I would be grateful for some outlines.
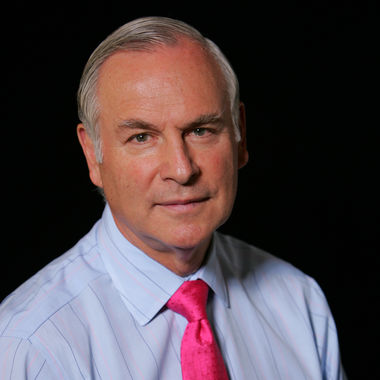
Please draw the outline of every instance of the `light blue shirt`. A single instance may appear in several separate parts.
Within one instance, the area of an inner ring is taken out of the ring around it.
[[[289,264],[239,240],[215,232],[206,264],[189,278],[181,278],[150,258],[127,241],[116,227],[110,209],[106,206],[103,216],[88,234],[78,242],[76,246],[44,268],[3,301],[0,307],[0,379],[37,379],[42,380],[111,379],[155,379],[174,380],[181,379],[180,354],[181,339],[187,322],[182,316],[164,307],[170,297],[186,279],[203,279],[211,287],[208,303],[208,315],[218,341],[230,378],[235,380],[274,379],[325,379],[336,380],[344,378],[340,357],[335,325],[323,293],[313,280]]]

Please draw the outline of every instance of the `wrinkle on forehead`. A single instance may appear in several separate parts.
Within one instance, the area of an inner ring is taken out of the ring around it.
[[[174,46],[165,46],[150,52],[121,51],[116,53],[107,59],[100,70],[98,85],[98,97],[100,108],[100,114],[108,113],[108,117],[113,116],[120,118],[136,117],[136,115],[118,115],[117,110],[123,109],[123,112],[141,112],[147,115],[151,114],[164,119],[175,113],[183,112],[197,104],[201,113],[220,112],[228,103],[228,98],[225,90],[224,79],[219,68],[211,58],[199,45],[188,40],[184,41]]]

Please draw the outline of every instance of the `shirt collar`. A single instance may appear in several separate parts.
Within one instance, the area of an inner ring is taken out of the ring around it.
[[[110,209],[107,203],[104,211],[97,237],[101,256],[105,266],[115,286],[120,293],[128,309],[139,324],[144,325],[150,322],[154,317],[165,305],[169,299],[185,280],[203,279],[228,308],[229,305],[228,295],[221,267],[218,258],[215,241],[218,234],[214,234],[213,239],[206,262],[201,268],[189,277],[184,278],[177,275],[147,255],[128,241],[117,228]]]
[[[211,243],[205,263],[202,266],[197,272],[195,272],[191,279],[195,279],[199,278],[206,282],[219,299],[223,302],[226,307],[230,306],[226,283],[221,261],[220,262],[221,256],[219,240],[219,235],[215,232]]]

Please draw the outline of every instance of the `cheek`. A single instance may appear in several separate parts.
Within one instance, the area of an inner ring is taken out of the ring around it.
[[[204,162],[208,162],[208,169],[210,178],[214,178],[212,179],[218,184],[225,183],[233,186],[236,169],[236,159],[230,148],[231,147],[227,147],[221,152],[210,154],[204,158]]]
[[[140,158],[130,159],[120,158],[113,169],[113,175],[121,192],[135,193],[136,197],[140,197],[147,193],[155,175],[155,171],[154,162],[148,159],[138,159]]]

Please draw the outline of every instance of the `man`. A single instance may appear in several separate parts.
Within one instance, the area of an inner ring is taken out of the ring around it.
[[[236,194],[238,169],[247,163],[244,107],[239,100],[237,79],[226,59],[217,47],[188,25],[175,20],[154,17],[136,20],[121,27],[100,44],[90,58],[85,68],[78,93],[80,123],[76,131],[87,161],[91,180],[104,194],[107,203],[102,218],[76,246],[46,267],[7,298],[1,306],[0,333],[0,377],[6,379],[164,379],[197,378],[198,358],[187,368],[182,350],[197,358],[198,349],[186,348],[185,336],[191,323],[171,305],[183,284],[208,284],[207,317],[213,328],[210,341],[221,359],[219,377],[203,376],[203,378],[258,379],[343,379],[343,374],[334,322],[322,292],[314,281],[290,265],[256,248],[214,231],[229,217]]]

